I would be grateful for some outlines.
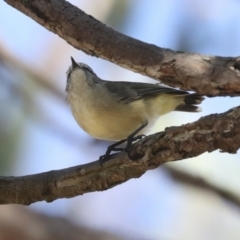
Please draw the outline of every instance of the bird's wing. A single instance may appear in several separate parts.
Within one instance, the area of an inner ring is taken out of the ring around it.
[[[111,92],[113,96],[115,96],[118,100],[120,102],[126,103],[141,99],[145,97],[161,94],[166,94],[166,93],[170,94],[179,95],[184,95],[188,94],[188,92],[175,89],[161,86],[156,84],[145,83],[135,82],[116,82],[104,81],[104,83],[109,91]]]

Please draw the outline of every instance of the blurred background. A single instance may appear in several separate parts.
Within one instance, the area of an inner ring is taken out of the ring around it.
[[[154,81],[139,74],[134,73],[101,59],[89,56],[67,44],[64,40],[41,26],[34,21],[0,0],[0,162],[0,176],[18,176],[65,168],[89,162],[97,159],[104,153],[109,142],[95,140],[81,130],[73,118],[65,99],[66,72],[71,63],[70,56],[79,62],[86,62],[102,79],[113,80],[140,81]],[[107,191],[91,193],[70,199],[62,199],[49,203],[41,202],[33,204],[28,209],[54,217],[62,217],[75,224],[115,234],[127,239],[176,240],[201,239],[240,240],[240,167],[239,154],[232,155],[217,152],[206,153],[196,158],[167,164],[160,168],[148,172],[138,179],[134,179]],[[232,57],[240,55],[240,0],[154,0],[150,1],[138,0],[76,0],[71,3],[114,29],[137,39],[166,48],[197,53]],[[175,126],[194,121],[203,116],[213,113],[220,113],[239,105],[239,98],[219,97],[205,100],[202,105],[203,111],[199,114],[195,114],[175,112],[162,117],[152,131],[160,131],[169,126]],[[235,201],[228,200],[216,193],[215,188],[234,195]],[[212,186],[210,190],[203,186],[197,188],[194,179],[202,179]],[[0,206],[0,214],[12,214],[11,207]],[[175,176],[180,171],[186,181]],[[14,217],[20,217],[18,211],[14,211]],[[19,207],[23,212],[26,207]]]

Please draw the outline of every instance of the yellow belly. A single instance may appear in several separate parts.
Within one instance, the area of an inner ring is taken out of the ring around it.
[[[96,111],[97,108],[85,109],[86,110],[80,109],[72,108],[72,110],[74,117],[82,129],[90,135],[95,138],[105,140],[116,141],[121,140],[126,138],[146,121],[138,111],[140,107],[136,100],[134,103],[134,108],[130,105],[117,104],[119,105],[114,107],[116,108],[111,107],[107,107],[100,109]]]
[[[143,100],[139,100],[128,103],[120,103],[116,101],[110,100],[105,102],[101,102],[101,100],[91,101],[70,101],[72,112],[77,122],[83,130],[93,137],[98,139],[116,141],[120,140],[125,139],[132,133],[137,129],[144,123],[152,120],[151,124],[148,125],[148,127],[152,125],[157,118],[162,115],[174,110],[179,104],[183,100],[174,97],[170,95],[165,94],[163,95],[154,97]]]

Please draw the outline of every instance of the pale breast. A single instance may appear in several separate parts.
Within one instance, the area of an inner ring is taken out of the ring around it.
[[[79,96],[73,96],[69,98],[72,111],[74,117],[82,129],[95,138],[99,139],[116,141],[124,139],[128,137],[128,136],[145,122],[146,122],[147,118],[144,113],[144,106],[142,101],[137,101],[128,104],[120,103],[116,101],[104,98],[105,102],[100,99],[88,99],[88,101],[79,100],[73,99]]]

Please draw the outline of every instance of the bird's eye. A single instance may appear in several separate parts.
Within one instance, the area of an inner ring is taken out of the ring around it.
[[[93,73],[93,71],[90,67],[85,65],[84,68],[86,70],[92,73]]]
[[[82,67],[84,70],[89,72],[94,75],[96,75],[93,71],[88,65],[84,64],[83,63]]]

